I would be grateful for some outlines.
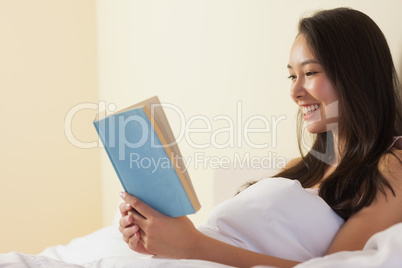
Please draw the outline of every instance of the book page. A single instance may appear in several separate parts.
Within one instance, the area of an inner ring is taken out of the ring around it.
[[[166,150],[171,160],[178,172],[182,174],[179,178],[184,178],[184,182],[182,179],[182,183],[188,194],[195,208],[197,203],[199,207],[199,202],[197,198],[186,167],[184,165],[183,159],[171,128],[165,113],[164,112],[163,107],[159,100],[157,96],[149,99],[145,105],[144,109],[150,118],[150,120],[154,127]],[[173,154],[173,159],[171,154],[169,155],[169,149]],[[162,142],[162,136],[166,140]]]

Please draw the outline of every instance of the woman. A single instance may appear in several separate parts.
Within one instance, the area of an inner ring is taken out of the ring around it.
[[[288,67],[291,83],[291,97],[300,108],[299,114],[305,125],[308,132],[315,134],[315,140],[310,151],[302,158],[291,161],[284,170],[275,176],[299,181],[304,188],[319,189],[319,195],[345,222],[328,245],[327,254],[342,251],[361,250],[372,235],[402,221],[402,137],[402,115],[398,81],[389,49],[386,40],[378,26],[366,14],[350,9],[340,8],[320,12],[299,22],[299,32],[291,49]],[[227,244],[202,233],[194,227],[187,217],[172,218],[162,215],[132,196],[122,193],[125,202],[120,207],[121,213],[120,230],[131,249],[141,253],[173,258],[203,259],[241,267],[248,267],[261,264],[283,267],[290,267],[296,265],[298,261],[255,252]],[[262,183],[258,182],[243,192],[262,187]],[[299,148],[302,141],[301,129],[299,135]],[[249,227],[253,229],[253,221]]]

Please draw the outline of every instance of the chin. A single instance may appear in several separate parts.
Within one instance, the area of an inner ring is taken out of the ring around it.
[[[305,130],[308,130],[306,131],[312,134],[316,134],[325,132],[327,132],[322,129],[314,125],[314,123],[310,125],[306,127],[305,126]]]
[[[312,134],[316,134],[323,133],[337,129],[338,125],[338,122],[333,120],[330,120],[326,121],[320,121],[310,122],[306,121],[304,122],[304,126],[303,128]]]

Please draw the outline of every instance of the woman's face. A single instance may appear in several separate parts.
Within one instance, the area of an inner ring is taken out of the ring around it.
[[[303,114],[307,130],[311,133],[321,133],[330,130],[337,130],[338,114],[338,96],[336,91],[326,74],[322,66],[311,52],[303,35],[301,33],[295,40],[291,49],[290,54],[288,67],[289,73],[289,77],[291,81],[291,89],[290,94],[295,103],[299,106]]]

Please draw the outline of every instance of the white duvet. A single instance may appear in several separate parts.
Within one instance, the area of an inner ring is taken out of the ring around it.
[[[106,227],[86,236],[74,239],[68,245],[60,245],[48,248],[38,255],[23,254],[18,252],[12,252],[5,254],[0,254],[0,268],[31,268],[35,267],[68,268],[106,268],[115,267],[117,268],[134,267],[181,268],[204,268],[211,267],[220,268],[231,267],[207,261],[197,260],[178,260],[158,258],[138,254],[129,249],[127,245],[122,239],[117,226]]]
[[[373,236],[362,251],[348,252],[342,252],[323,257],[318,257],[323,254],[342,223],[321,198],[316,195],[309,193],[297,182],[279,178],[264,180],[251,187],[228,202],[219,206],[212,212],[207,224],[199,229],[207,234],[231,244],[259,252],[275,256],[304,261],[298,268],[313,267],[353,267],[357,268],[392,267],[402,267],[402,222],[384,231]],[[216,263],[198,260],[176,260],[155,258],[138,254],[130,250],[122,239],[116,225],[103,228],[89,235],[72,240],[69,244],[46,248],[40,255],[30,255],[14,252],[0,255],[0,268],[9,267],[78,267],[82,268],[135,267],[230,267]]]
[[[146,257],[139,258],[127,252],[119,253],[114,257],[115,251],[106,252],[105,245],[96,244],[97,242],[109,240],[107,237],[100,238],[104,235],[117,235],[116,226],[102,229],[95,233],[74,241],[75,245],[69,247],[61,246],[47,249],[42,255],[28,255],[16,252],[12,252],[5,254],[0,254],[0,268],[29,268],[33,267],[72,268],[107,268],[114,267],[118,268],[131,267],[150,267],[171,268],[175,267],[202,268],[206,267],[217,268],[230,267],[215,263],[197,260],[180,260],[158,259]],[[319,268],[323,267],[332,268],[375,268],[379,267],[390,268],[398,268],[402,267],[402,222],[384,231],[373,236],[368,242],[363,251],[347,252],[341,252],[323,257],[314,258],[295,267],[299,268]],[[95,253],[97,249],[107,255],[86,263],[84,262],[92,258],[98,258],[99,254]],[[63,257],[65,261],[60,260]],[[91,246],[94,248],[87,248]]]

